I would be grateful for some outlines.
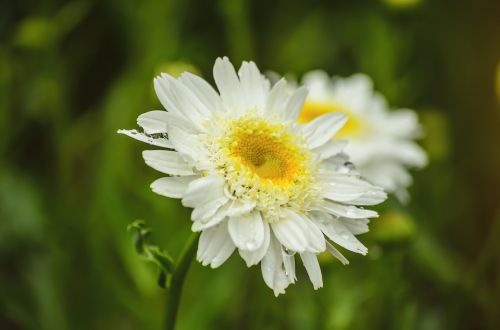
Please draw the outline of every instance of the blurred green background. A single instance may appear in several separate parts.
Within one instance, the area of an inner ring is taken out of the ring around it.
[[[115,133],[118,128],[134,128],[137,114],[160,108],[152,87],[152,78],[161,71],[175,73],[188,68],[211,80],[211,69],[216,56],[228,55],[237,66],[243,60],[254,60],[262,70],[301,73],[318,67],[341,76],[363,71],[373,77],[377,89],[386,95],[392,106],[416,108],[427,133],[421,143],[429,153],[430,166],[415,173],[411,204],[402,207],[393,197],[378,209],[384,215],[372,222],[371,232],[360,237],[371,250],[367,258],[345,252],[352,263],[347,267],[327,257],[323,258],[324,288],[314,292],[302,267],[298,272],[299,281],[277,299],[261,280],[260,267],[247,268],[236,255],[215,271],[194,262],[188,276],[180,310],[178,329],[500,329],[500,108],[500,3],[496,1],[440,1],[422,0],[334,1],[161,0],[45,1],[9,0],[0,3],[0,329],[159,329],[166,292],[156,285],[157,268],[137,257],[126,225],[136,219],[144,219],[153,230],[152,241],[177,256],[190,232],[189,212],[180,203],[151,193],[148,184],[161,175],[144,164],[140,152],[148,146]]]

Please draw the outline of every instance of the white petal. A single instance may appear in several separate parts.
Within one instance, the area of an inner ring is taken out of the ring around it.
[[[295,253],[290,253],[283,248],[283,246],[281,246],[281,250],[283,261],[283,267],[286,275],[293,284],[296,280],[295,263]]]
[[[344,205],[336,203],[331,201],[325,200],[321,205],[322,209],[330,213],[340,217],[352,218],[356,219],[378,217],[378,213],[374,211],[370,210],[361,209],[351,205]]]
[[[369,183],[354,176],[340,174],[338,173],[333,173],[326,178],[326,182],[327,181],[324,185],[323,193],[325,197],[332,200],[340,202],[349,202],[361,197],[369,192],[374,190],[374,187]]]
[[[181,153],[193,160],[197,162],[202,160],[206,162],[207,154],[206,150],[200,142],[197,135],[193,134],[189,132],[176,127],[169,126],[168,128],[169,134],[168,132],[169,139],[176,151]]]
[[[170,112],[172,112],[176,115],[184,118],[189,121],[193,129],[199,131],[203,131],[205,130],[202,124],[208,117],[209,111],[201,104],[197,98],[192,95],[189,90],[174,78],[166,74],[162,74],[162,77],[156,77],[154,81],[155,89],[160,100],[166,109]]]
[[[150,111],[142,114],[137,118],[138,125],[142,127],[147,134],[166,133],[167,131],[167,124],[168,112],[161,110]]]
[[[186,117],[177,114],[172,112],[169,112],[165,111],[166,115],[164,115],[165,119],[167,123],[167,133],[170,133],[170,129],[173,127],[183,130],[190,133],[191,134],[198,134],[199,132]]]
[[[191,229],[192,231],[197,232],[212,227],[216,225],[226,218],[228,209],[230,209],[232,202],[228,200],[225,204],[217,208],[215,212],[209,216],[201,216],[200,219],[194,220]]]
[[[328,251],[344,265],[350,264],[349,263],[349,261],[344,257],[340,251],[334,247],[331,243],[327,242],[326,241],[326,246]]]
[[[387,194],[380,188],[376,189],[374,189],[378,187],[373,187],[373,188],[360,196],[348,202],[350,203],[358,205],[374,205],[378,204],[382,202],[387,198]]]
[[[309,88],[310,91],[309,96],[311,100],[320,100],[322,101],[331,98],[332,92],[330,87],[331,83],[331,77],[325,71],[319,70],[308,71],[302,78],[302,83]]]
[[[184,72],[180,77],[180,81],[186,86],[197,96],[199,100],[207,106],[207,108],[213,112],[219,111],[221,107],[221,100],[219,94],[215,91],[211,85],[202,78],[188,72]]]
[[[161,172],[172,175],[193,175],[194,173],[188,163],[183,159],[179,153],[175,151],[161,150],[146,150],[142,153],[146,164],[155,169]]]
[[[225,196],[224,191],[224,180],[222,177],[215,175],[211,175],[209,176],[203,177],[193,181],[189,184],[188,188],[182,200],[182,204],[186,207],[190,207],[195,208],[199,206],[203,205],[221,196]]]
[[[286,119],[288,114],[287,113],[286,102],[287,104],[288,96],[287,83],[283,78],[274,85],[269,94],[268,97],[265,109],[265,113],[271,113],[278,114],[282,119]]]
[[[219,209],[228,202],[228,198],[224,195],[211,195],[210,193],[211,198],[205,203],[197,206],[193,211],[191,217],[193,221],[205,223],[209,222]]]
[[[234,200],[230,208],[227,213],[228,216],[238,216],[251,211],[255,208],[256,204],[255,202],[241,202],[237,200]]]
[[[319,288],[323,287],[322,275],[319,263],[317,257],[314,253],[306,252],[300,254],[300,256],[306,269],[306,270],[315,290]]]
[[[358,253],[365,255],[369,251],[349,230],[341,221],[337,219],[332,217],[328,222],[324,222],[319,224],[320,228],[324,232],[326,236],[336,243],[349,250]]]
[[[213,70],[214,79],[224,103],[229,106],[230,110],[235,111],[245,110],[245,97],[243,94],[240,82],[233,66],[230,62],[227,57],[222,58],[218,58],[215,63]]]
[[[116,131],[120,134],[123,134],[133,138],[142,142],[144,142],[155,146],[167,148],[171,149],[173,146],[170,141],[166,138],[160,138],[152,137],[146,134],[138,132],[137,130],[121,130],[123,129]]]
[[[314,152],[318,154],[319,154],[320,161],[321,160],[327,159],[336,155],[342,152],[348,144],[348,141],[344,140],[339,140],[335,141],[330,141],[317,148],[314,149]]]
[[[419,146],[415,142],[402,139],[396,140],[386,141],[386,143],[380,143],[379,150],[378,151],[380,156],[390,159],[396,159],[408,166],[415,167],[419,168],[425,166],[428,162],[427,156],[424,150]]]
[[[209,265],[213,268],[217,268],[229,258],[234,251],[235,247],[227,231],[227,223],[223,222],[214,227],[204,230],[201,235],[198,247],[197,260],[202,263],[203,266]]]
[[[161,195],[172,198],[181,198],[186,191],[190,182],[197,178],[197,176],[182,176],[180,177],[165,177],[155,180],[150,186],[153,191],[154,192]]]
[[[421,128],[418,122],[418,118],[417,113],[409,109],[399,109],[401,110],[391,111],[389,117],[388,115],[386,119],[387,125],[387,130],[392,134],[402,137],[413,138],[417,137],[421,135]]]
[[[294,122],[296,121],[301,110],[308,93],[308,89],[306,87],[302,86],[296,90],[295,91],[291,96],[288,101],[286,107],[287,115],[286,113],[286,118],[291,120]]]
[[[212,115],[212,111],[196,97],[196,95],[192,92],[180,81],[167,74],[162,74],[162,78],[166,79],[170,82],[170,86],[171,94],[170,93],[171,100],[182,113],[194,123],[196,124],[204,122],[206,119]]]
[[[182,113],[181,109],[179,109],[175,103],[171,100],[171,96],[170,85],[169,81],[160,76],[154,78],[154,87],[156,94],[163,106],[169,113],[173,113],[177,115],[186,118]]]
[[[287,288],[290,283],[293,283],[293,279],[287,275],[284,269],[282,250],[280,243],[271,235],[270,245],[268,251],[262,260],[261,265],[261,269],[264,281],[274,292],[275,296],[285,293],[285,289]]]
[[[266,254],[268,252],[270,241],[270,230],[268,222],[264,222],[264,240],[260,247],[253,251],[244,250],[240,249],[239,253],[246,263],[247,267],[258,264]]]
[[[324,144],[333,138],[334,134],[344,125],[348,118],[342,113],[328,113],[316,118],[307,124],[300,126],[305,135],[308,141],[308,145],[312,148],[316,148]]]
[[[229,233],[234,243],[239,249],[244,250],[255,251],[263,244],[265,236],[264,229],[264,224],[260,212],[256,211],[245,215],[230,217],[228,223],[228,227]]]
[[[210,227],[215,225],[225,218],[224,217],[238,216],[242,214],[247,213],[251,211],[255,208],[255,203],[247,203],[241,202],[237,200],[231,200],[216,210],[215,214],[205,217],[201,217],[199,220],[201,221],[195,221],[192,226],[192,231],[199,231]]]
[[[339,218],[342,222],[349,230],[351,232],[355,235],[357,235],[365,233],[369,231],[369,227],[368,226],[369,220],[367,219],[359,219]]]
[[[240,78],[241,86],[246,102],[246,107],[250,109],[251,108],[255,108],[263,110],[265,106],[266,97],[269,91],[270,86],[270,82],[262,75],[254,62],[243,62],[240,68],[238,73]]]
[[[307,227],[301,217],[296,216],[283,219],[271,224],[273,231],[280,243],[290,250],[297,252],[303,252],[307,249],[308,245],[308,241],[305,233],[305,229]]]
[[[316,225],[309,219],[291,210],[283,210],[287,217],[279,220],[271,225],[274,233],[279,241],[288,249],[295,252],[302,252],[306,251],[317,252],[322,252],[325,248],[325,243],[324,236]]]

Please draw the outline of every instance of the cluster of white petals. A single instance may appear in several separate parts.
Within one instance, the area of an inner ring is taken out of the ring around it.
[[[299,118],[299,122],[307,122],[319,116],[332,112],[344,113],[349,119],[347,123],[335,138],[349,140],[345,151],[362,175],[371,182],[382,187],[388,192],[394,192],[399,199],[404,202],[408,199],[407,187],[411,185],[413,180],[407,168],[423,168],[427,163],[427,155],[413,140],[421,136],[421,130],[416,113],[409,109],[390,110],[384,97],[373,90],[373,82],[369,77],[363,74],[356,74],[347,78],[331,77],[323,71],[312,71],[304,75],[302,82],[310,90],[302,112]]]
[[[332,243],[357,253],[366,254],[368,249],[354,236],[368,231],[368,219],[376,217],[377,213],[362,207],[380,203],[387,197],[383,189],[365,181],[352,167],[344,151],[347,143],[332,139],[347,121],[342,113],[328,113],[304,124],[298,124],[297,120],[307,96],[307,88],[290,89],[283,78],[272,87],[253,62],[244,62],[237,73],[227,58],[218,58],[215,63],[213,72],[218,91],[200,77],[184,72],[178,79],[164,73],[153,81],[156,93],[166,110],[148,112],[139,116],[137,121],[144,131],[120,130],[119,132],[162,149],[143,151],[145,163],[166,175],[152,183],[151,187],[154,192],[168,197],[181,199],[184,206],[192,208],[192,231],[201,231],[197,255],[199,261],[214,268],[220,266],[237,250],[248,266],[260,264],[264,281],[277,295],[285,292],[288,285],[295,282],[295,256],[299,256],[315,289],[322,287],[323,283],[317,255],[327,249],[344,264],[348,261]]]

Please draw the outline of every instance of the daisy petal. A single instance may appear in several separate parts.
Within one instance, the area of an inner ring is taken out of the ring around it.
[[[343,218],[339,218],[342,222],[349,230],[351,232],[355,235],[357,235],[365,233],[369,231],[368,224],[370,222],[369,219],[357,219]]]
[[[287,112],[286,103],[288,99],[287,83],[283,78],[274,85],[269,94],[266,105],[265,109],[265,113],[274,113],[278,114],[281,118],[286,119],[287,117]]]
[[[344,265],[348,265],[349,263],[349,261],[344,257],[340,251],[334,247],[331,243],[327,242],[326,241],[326,246],[328,251]]]
[[[228,210],[230,209],[232,202],[228,201],[223,205],[216,209],[215,213],[208,215],[209,214],[202,215],[196,221],[192,216],[193,223],[191,228],[193,232],[197,232],[212,227],[216,225],[226,218]]]
[[[324,234],[333,241],[343,247],[353,252],[359,253],[364,255],[369,251],[349,230],[340,220],[331,217],[330,221],[321,223],[319,225]]]
[[[280,243],[271,235],[271,238],[268,252],[262,260],[261,265],[261,269],[264,280],[267,286],[273,289],[275,296],[285,293],[285,289],[294,281],[286,274],[284,268],[282,250]]]
[[[197,136],[185,130],[175,127],[169,127],[169,139],[174,147],[176,151],[177,151],[187,156],[191,159],[195,161],[206,160],[206,154],[205,150],[202,146]]]
[[[240,68],[238,73],[240,78],[241,86],[244,95],[246,100],[246,107],[251,108],[264,109],[266,98],[269,91],[270,86],[270,82],[261,74],[254,62],[243,62]]]
[[[158,138],[150,136],[144,133],[139,132],[136,130],[124,130],[122,129],[117,131],[119,134],[123,134],[133,138],[139,141],[147,143],[151,145],[152,145],[165,148],[172,149],[173,147],[172,143],[166,138],[160,137],[162,138]]]
[[[176,115],[184,118],[189,121],[191,127],[199,131],[204,131],[202,124],[204,121],[205,116],[209,115],[210,113],[193,95],[189,90],[173,77],[167,74],[162,74],[162,76],[155,78],[154,83],[157,94],[166,110],[172,112]]]
[[[193,92],[192,92],[180,81],[167,74],[162,74],[163,79],[169,82],[170,92],[169,94],[170,100],[179,111],[194,124],[199,127],[203,121],[210,117],[212,113],[210,109],[197,98]]]
[[[256,204],[256,202],[246,202],[244,203],[237,200],[234,200],[230,208],[227,213],[228,216],[238,216],[251,211],[255,208]]]
[[[344,205],[336,203],[331,201],[325,200],[322,205],[322,208],[326,211],[339,217],[354,218],[352,219],[369,218],[378,217],[378,213],[374,211],[370,210],[361,209],[351,205]]]
[[[213,268],[217,268],[229,258],[235,249],[235,247],[227,231],[227,223],[223,222],[216,226],[203,231],[200,237],[197,255],[197,260],[203,264],[204,266],[209,265]]]
[[[220,97],[216,91],[212,88],[213,87],[202,78],[188,72],[184,72],[180,77],[180,81],[192,91],[203,104],[206,104],[207,108],[212,112],[218,112],[221,108],[221,101]]]
[[[297,252],[311,251],[312,252],[322,252],[325,248],[325,242],[324,237],[317,225],[307,218],[291,210],[285,210],[284,212],[288,217],[272,224],[272,228],[274,233],[280,242],[287,248],[292,251]]]
[[[296,121],[300,112],[302,108],[308,93],[308,89],[305,87],[300,87],[295,91],[289,99],[286,106],[287,112],[286,118],[293,121],[294,122]]]
[[[262,246],[265,237],[264,224],[260,212],[256,211],[246,215],[242,215],[229,218],[228,225],[229,233],[235,245],[242,250],[254,251]]]
[[[281,250],[283,261],[283,266],[286,275],[293,284],[296,280],[295,265],[295,253],[290,253],[283,248],[283,246],[281,246]]]
[[[304,252],[308,246],[308,241],[304,231],[306,227],[302,218],[298,216],[293,216],[295,217],[290,217],[271,224],[271,226],[276,237],[282,245],[292,251],[299,252]]]
[[[197,176],[183,176],[179,177],[165,177],[155,180],[151,185],[151,189],[156,193],[167,197],[174,198],[181,198],[186,191],[188,187],[189,183],[197,178]]]
[[[223,101],[225,103],[234,111],[241,111],[246,110],[244,102],[245,96],[242,91],[241,84],[234,68],[226,56],[216,60],[213,71],[214,79]]]
[[[348,144],[348,141],[344,140],[339,140],[337,141],[330,141],[314,149],[315,153],[319,154],[321,160],[327,159],[336,155],[340,153],[345,149]]]
[[[161,110],[150,111],[142,114],[137,118],[138,125],[142,127],[147,134],[165,133],[167,132],[167,128],[168,112]]]
[[[303,131],[307,138],[309,146],[312,148],[316,148],[321,146],[331,140],[338,130],[343,127],[347,120],[347,118],[344,114],[340,113],[328,113],[317,118],[306,124],[301,126],[302,131]]]
[[[374,205],[378,204],[382,202],[387,198],[387,194],[381,189],[382,188],[378,189],[376,187],[372,187],[372,189],[364,193],[360,196],[348,202],[351,204],[364,205]]]
[[[260,247],[253,251],[244,250],[240,249],[239,253],[246,263],[247,267],[249,267],[258,264],[266,254],[268,252],[270,241],[270,230],[268,222],[264,222],[264,241]]]
[[[367,182],[353,176],[341,175],[337,173],[329,176],[327,182],[325,183],[323,193],[326,198],[336,201],[341,202],[346,202],[351,201],[364,195],[367,191],[371,190],[372,186]]]
[[[318,262],[317,257],[314,253],[306,252],[300,254],[300,256],[306,269],[306,270],[315,290],[319,289],[319,288],[323,287],[322,273]]]
[[[182,202],[183,206],[195,208],[202,205],[207,203],[219,197],[225,196],[224,191],[224,179],[216,175],[211,175],[209,176],[203,177],[195,180],[190,183],[186,192],[183,197]]]
[[[183,159],[179,153],[175,151],[161,150],[146,150],[142,153],[146,164],[155,169],[161,172],[172,175],[193,175],[194,173],[188,163]]]
[[[193,211],[191,217],[193,221],[197,222],[208,223],[211,219],[219,209],[228,202],[228,198],[224,195],[220,196],[221,195],[215,195],[209,194],[213,199],[208,200],[206,203],[197,206]]]

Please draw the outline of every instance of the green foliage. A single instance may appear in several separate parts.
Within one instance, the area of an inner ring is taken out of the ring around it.
[[[147,242],[151,232],[145,225],[144,220],[137,220],[128,225],[127,230],[129,231],[133,231],[134,246],[138,254],[142,256],[144,260],[151,262],[157,265],[159,269],[159,274],[157,282],[160,287],[165,288],[170,287],[170,280],[175,268],[173,259],[167,252],[155,245],[151,245]]]

